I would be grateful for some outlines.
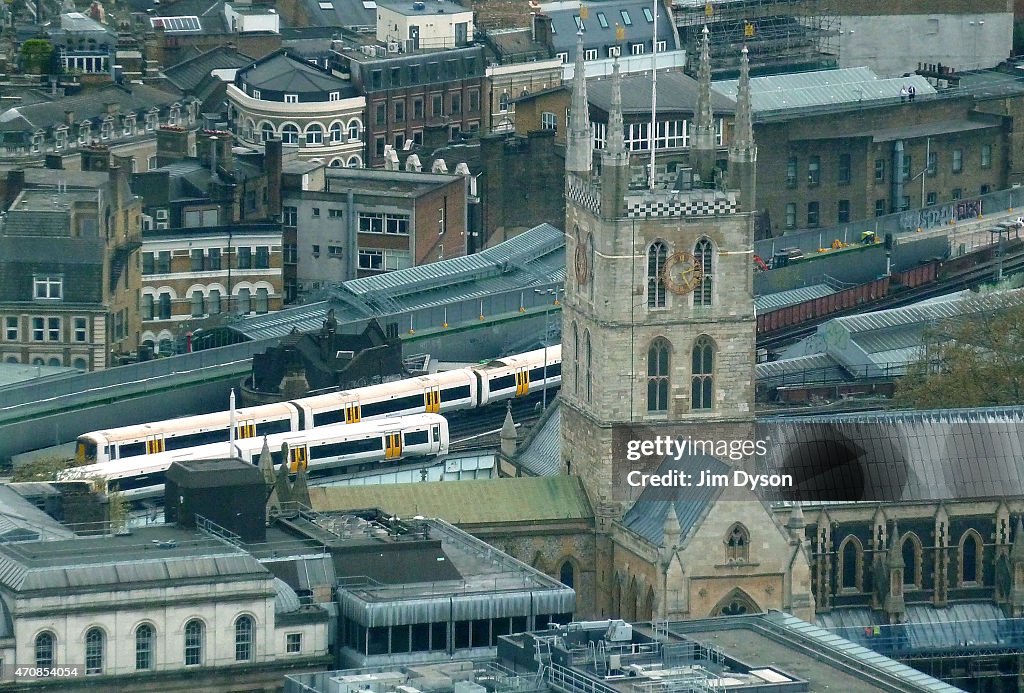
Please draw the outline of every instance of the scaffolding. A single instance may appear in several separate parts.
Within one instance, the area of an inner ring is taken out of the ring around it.
[[[733,78],[738,74],[740,53],[743,46],[747,47],[751,73],[757,75],[807,70],[830,69],[838,66],[840,18],[824,6],[823,0],[729,0],[714,2],[703,0],[672,0],[672,12],[682,48],[686,49],[688,55],[698,55],[702,29],[706,24],[710,29],[712,74],[715,79]],[[688,61],[688,71],[695,74],[697,61]]]

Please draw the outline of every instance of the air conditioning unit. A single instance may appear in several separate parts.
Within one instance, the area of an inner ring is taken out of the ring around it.
[[[384,46],[375,46],[375,53],[376,57],[381,58],[386,57],[387,53],[387,48]]]
[[[164,230],[168,229],[169,225],[168,222],[164,221],[166,222],[157,222],[156,227],[157,230]]]
[[[402,52],[406,53],[410,53],[415,51],[415,39],[404,39],[402,42]]]
[[[400,45],[397,41],[392,41],[388,43],[387,48],[388,53],[398,53]]]
[[[363,45],[361,48],[363,54],[369,57],[376,57],[376,47],[372,45]]]

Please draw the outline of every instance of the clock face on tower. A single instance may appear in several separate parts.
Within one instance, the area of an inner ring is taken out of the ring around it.
[[[682,295],[693,291],[700,283],[702,279],[702,269],[700,264],[692,254],[685,252],[676,252],[667,259],[662,270],[662,278],[667,289],[676,294]]]
[[[578,225],[574,229],[575,240],[574,267],[577,283],[582,286],[588,283],[590,271],[588,253],[583,241],[580,236],[580,231]]]

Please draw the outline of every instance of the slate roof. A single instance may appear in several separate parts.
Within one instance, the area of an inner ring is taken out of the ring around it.
[[[698,90],[698,82],[676,68],[658,72],[658,111],[693,113],[696,106]],[[646,114],[649,120],[651,111],[652,89],[650,74],[629,74],[620,78],[623,114]],[[587,83],[587,92],[589,103],[607,112],[611,110],[612,79],[589,79]],[[735,112],[735,101],[712,90],[711,94],[712,108],[715,113],[725,113],[730,114]]]
[[[584,25],[584,49],[597,48],[619,44],[626,46],[633,43],[646,43],[649,53],[653,30],[653,21],[648,21],[643,11],[652,9],[652,3],[642,0],[612,0],[604,2],[587,2],[588,18],[582,20]],[[568,63],[575,60],[577,26],[575,17],[580,15],[580,0],[565,0],[559,2],[545,3],[540,6],[540,11],[552,19],[554,52],[568,53]],[[658,19],[658,39],[666,42],[666,49],[677,48],[672,19],[663,3],[656,3],[660,13]],[[618,41],[616,35],[616,25],[621,25],[624,31],[624,40]],[[599,14],[603,14],[607,21],[608,26],[604,28],[599,20]],[[627,26],[621,14],[624,10],[628,14],[630,22]],[[606,57],[604,50],[598,57]]]
[[[296,94],[320,94],[333,91],[341,91],[343,99],[356,93],[350,81],[336,77],[302,60],[291,57],[286,51],[278,51],[254,63],[249,67],[240,69],[236,77],[252,88],[269,91]]]
[[[23,539],[40,540],[66,539],[74,537],[74,533],[59,523],[7,485],[0,485],[0,543],[15,540],[19,537]]]
[[[367,0],[300,0],[310,26],[329,27],[376,27],[376,10],[375,5]]]
[[[5,602],[2,596],[0,596],[0,639],[5,638],[14,638],[14,633],[13,620],[10,611]]]
[[[73,112],[75,125],[85,120],[106,117],[108,103],[117,103],[122,114],[131,112],[144,113],[154,107],[162,109],[184,99],[180,94],[147,85],[132,84],[128,86],[111,85],[95,89],[89,89],[75,95],[38,103],[13,107],[0,114],[0,122],[5,122],[21,117],[27,122],[31,130],[49,128],[66,122],[66,111]]]
[[[198,86],[205,78],[209,77],[212,70],[221,69],[240,68],[253,62],[251,57],[241,54],[233,47],[219,46],[210,50],[185,60],[165,69],[164,74],[173,85],[185,92],[194,92]]]
[[[534,522],[556,520],[590,519],[592,511],[577,476],[507,478],[450,482],[428,482],[365,486],[315,487],[310,489],[311,506],[318,512],[332,512],[365,508],[377,508],[404,518],[417,516],[438,517],[455,524],[477,524]]]
[[[561,474],[561,415],[560,406],[556,400],[530,432],[529,438],[520,442],[515,459],[518,465],[537,476],[552,477]]]
[[[685,545],[692,532],[722,492],[722,488],[705,486],[678,487],[669,489],[650,486],[644,488],[637,500],[623,517],[622,525],[659,547],[664,537],[664,525],[670,504],[673,504],[680,528],[680,546]],[[664,474],[671,471],[683,471],[691,475],[705,469],[711,474],[727,474],[732,468],[728,465],[708,455],[689,455],[677,460],[667,457],[657,470],[656,474]]]

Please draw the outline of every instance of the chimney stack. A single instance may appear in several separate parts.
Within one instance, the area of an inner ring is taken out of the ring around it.
[[[282,211],[281,198],[282,160],[283,155],[282,148],[282,140],[275,136],[264,141],[264,166],[267,176],[267,184],[268,216],[274,219],[280,219]]]

